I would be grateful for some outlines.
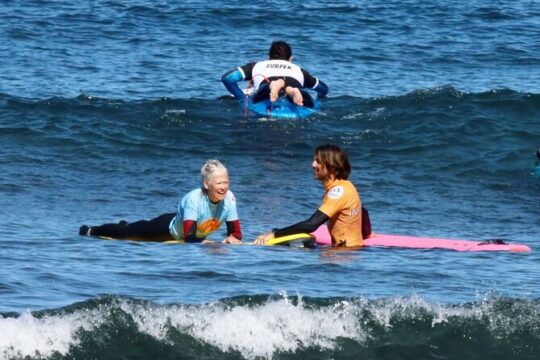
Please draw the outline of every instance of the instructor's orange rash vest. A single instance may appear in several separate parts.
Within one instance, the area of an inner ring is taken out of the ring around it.
[[[348,180],[335,179],[327,182],[324,185],[326,190],[319,210],[329,217],[328,227],[332,240],[332,246],[339,246],[356,247],[363,246],[363,240],[361,231],[362,220],[361,201],[358,193],[354,185]]]

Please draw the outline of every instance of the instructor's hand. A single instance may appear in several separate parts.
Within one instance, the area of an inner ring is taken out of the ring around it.
[[[243,242],[232,235],[231,235],[229,236],[223,240],[223,243],[230,244],[240,244]]]
[[[259,236],[255,239],[254,245],[263,245],[267,243],[270,240],[274,239],[275,237],[273,232],[269,232]]]

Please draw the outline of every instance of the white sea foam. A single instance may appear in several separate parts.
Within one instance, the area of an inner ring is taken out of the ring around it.
[[[217,303],[195,308],[191,306],[176,306],[168,308],[137,310],[132,314],[140,330],[162,340],[166,340],[167,323],[180,331],[215,346],[223,351],[237,351],[247,358],[263,357],[268,358],[277,351],[290,352],[312,346],[329,349],[334,348],[336,339],[340,337],[353,339],[360,342],[366,338],[366,334],[359,326],[355,306],[343,300],[325,308],[309,308],[300,301],[295,304],[286,297],[277,300],[271,300],[261,305],[247,306],[248,305],[228,306],[221,303]],[[129,306],[124,311],[130,312]]]
[[[16,318],[0,318],[0,358],[29,357],[48,357],[55,353],[66,354],[68,353],[70,346],[78,344],[78,340],[76,334],[80,328],[87,330],[91,329],[99,323],[101,318],[98,313],[90,311],[80,311],[72,314],[66,315],[45,316],[40,318],[33,316],[29,311]]]
[[[193,335],[214,345],[224,351],[231,350],[238,351],[248,358],[253,358],[258,356],[269,357],[276,351],[293,352],[300,348],[315,346],[322,348],[333,348],[336,338],[341,337],[356,339],[360,341],[365,337],[361,329],[357,328],[356,316],[349,314],[350,307],[347,303],[337,304],[331,308],[311,309],[304,307],[302,303],[294,304],[286,299],[282,299],[251,308],[242,306],[225,309],[221,306],[204,308],[193,322],[181,314],[170,319],[174,326],[187,327]]]
[[[170,337],[170,328],[216,347],[224,352],[237,351],[246,359],[271,358],[278,352],[294,352],[311,347],[338,351],[338,339],[349,339],[361,345],[373,337],[373,324],[391,330],[396,319],[431,321],[432,328],[456,318],[478,320],[487,326],[494,336],[507,335],[520,330],[524,323],[529,328],[538,327],[539,304],[511,303],[521,318],[516,326],[512,312],[500,311],[498,301],[486,301],[456,306],[433,303],[418,296],[389,298],[377,300],[358,298],[349,301],[342,299],[328,305],[316,305],[299,299],[291,300],[285,293],[280,298],[246,303],[220,302],[198,305],[158,305],[120,299],[90,310],[78,310],[70,314],[54,315],[37,317],[27,312],[16,318],[0,318],[0,358],[29,357],[46,357],[56,353],[66,355],[71,347],[79,344],[78,330],[90,331],[105,322],[113,321],[110,314],[119,309],[132,317],[140,332],[147,334],[155,339],[174,346],[174,339]]]

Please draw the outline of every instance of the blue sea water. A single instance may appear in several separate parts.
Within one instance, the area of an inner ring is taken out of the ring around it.
[[[0,10],[0,358],[7,359],[518,359],[536,359],[540,350],[540,169],[534,153],[540,145],[540,9],[538,1],[282,1],[248,3],[237,1],[33,1],[5,1]],[[307,218],[319,204],[324,189],[310,176],[313,147],[329,141],[348,151],[353,167],[351,179],[357,185],[376,232],[483,240],[495,238],[531,246],[532,253],[464,253],[448,251],[371,248],[351,252],[197,244],[174,245],[101,240],[77,235],[79,225],[147,218],[174,211],[181,196],[199,184],[198,172],[205,159],[218,158],[228,166],[246,242],[268,230]],[[276,121],[244,117],[241,106],[227,98],[220,80],[222,73],[244,63],[264,58],[271,41],[281,39],[292,43],[294,60],[330,85],[330,96],[322,102],[322,112],[304,121]]]

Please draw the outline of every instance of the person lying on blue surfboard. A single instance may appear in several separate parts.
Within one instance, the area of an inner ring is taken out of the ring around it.
[[[309,93],[303,89],[310,89],[316,91],[319,98],[324,98],[327,94],[329,90],[327,85],[316,77],[312,76],[309,72],[292,63],[292,51],[290,45],[283,41],[273,42],[269,50],[269,59],[257,62],[251,62],[229,71],[222,76],[222,82],[230,93],[237,99],[242,101],[246,99],[246,94],[240,89],[237,83],[241,81],[249,81],[254,89],[251,102],[255,103],[268,100],[275,101],[283,94],[287,95],[290,101],[298,105],[314,108],[315,102]]]

